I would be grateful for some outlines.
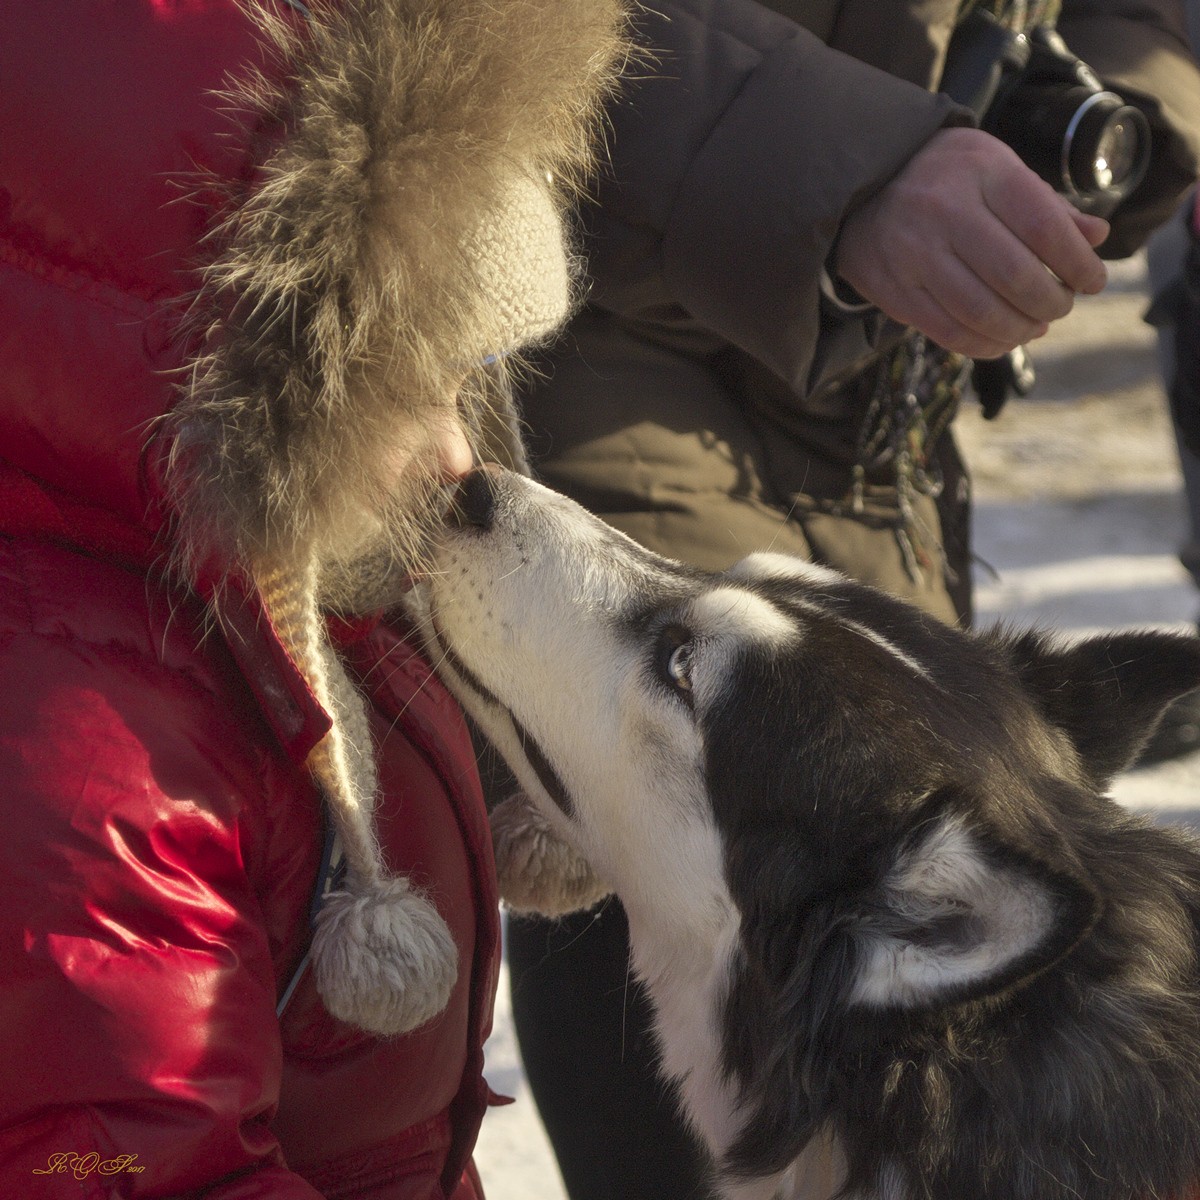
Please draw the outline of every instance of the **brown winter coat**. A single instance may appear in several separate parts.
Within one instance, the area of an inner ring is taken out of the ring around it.
[[[881,186],[942,126],[971,119],[947,100],[925,90],[938,78],[958,6],[953,0],[743,0],[663,0],[640,24],[660,63],[614,112],[614,168],[589,219],[592,305],[551,365],[550,382],[532,390],[525,404],[536,470],[651,547],[717,568],[762,545],[817,557],[951,618],[967,614],[966,484],[949,438],[937,453],[945,479],[941,502],[917,495],[912,516],[921,568],[916,575],[905,565],[895,536],[896,490],[880,478],[855,519],[823,511],[850,491],[863,396],[830,380],[851,375],[896,331],[875,314],[849,315],[832,302],[821,276],[844,216]],[[1059,28],[1105,79],[1144,102],[1163,148],[1153,198],[1119,215],[1107,251],[1126,254],[1170,211],[1195,171],[1200,134],[1200,72],[1187,52],[1183,10],[1177,0],[1066,0]]]

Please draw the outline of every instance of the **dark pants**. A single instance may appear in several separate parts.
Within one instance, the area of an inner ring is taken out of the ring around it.
[[[656,1058],[648,1003],[642,986],[630,976],[627,923],[615,898],[591,913],[578,914],[557,923],[533,919],[511,919],[507,933],[513,1011],[526,1073],[572,1200],[710,1200],[707,1156],[678,1117],[675,1102],[653,1068]]]
[[[1178,361],[1177,344],[1181,339],[1177,324],[1184,315],[1181,302],[1164,303],[1162,298],[1176,290],[1182,300],[1181,280],[1189,254],[1189,225],[1193,201],[1190,195],[1177,217],[1159,230],[1150,241],[1147,248],[1150,290],[1156,299],[1151,309],[1151,320],[1159,326],[1159,363],[1164,386],[1169,391],[1176,380]],[[1186,539],[1180,553],[1181,560],[1200,586],[1200,456],[1186,444],[1177,424],[1176,427],[1188,525]],[[1200,339],[1200,311],[1192,315],[1194,326],[1183,334],[1194,344]],[[1191,408],[1200,405],[1200,394],[1192,399]]]

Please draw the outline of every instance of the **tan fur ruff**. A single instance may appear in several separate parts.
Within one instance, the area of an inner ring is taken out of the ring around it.
[[[293,562],[344,547],[364,518],[383,507],[397,453],[422,442],[430,419],[453,403],[461,382],[487,358],[512,347],[506,315],[469,251],[483,215],[505,207],[516,188],[538,187],[560,211],[593,160],[602,98],[612,86],[623,51],[621,6],[613,0],[350,0],[342,5],[313,4],[311,21],[299,24],[272,16],[269,5],[250,6],[271,52],[283,61],[282,85],[257,72],[232,83],[225,101],[249,128],[276,134],[277,144],[244,194],[230,196],[228,216],[210,237],[212,256],[191,309],[192,342],[200,348],[167,426],[174,445],[167,471],[181,565],[189,576],[202,565],[237,563],[254,575],[268,562]]]
[[[233,81],[223,99],[251,137],[269,148],[251,184],[225,191],[225,218],[208,238],[209,259],[183,329],[194,355],[177,404],[159,428],[171,445],[165,469],[176,569],[214,597],[233,573],[253,581],[284,647],[334,722],[306,764],[321,788],[347,862],[345,886],[325,899],[311,948],[317,987],[334,1016],[382,1035],[400,1034],[434,1017],[447,1003],[457,969],[457,951],[446,924],[425,895],[386,872],[372,822],[377,776],[364,704],[328,641],[319,602],[323,585],[341,598],[377,595],[392,563],[411,564],[444,504],[429,466],[433,434],[455,410],[479,442],[493,445],[515,426],[502,373],[481,364],[551,332],[567,313],[577,271],[564,236],[566,206],[592,161],[602,101],[614,83],[624,50],[619,0],[316,0],[305,19],[244,0],[276,68]]]

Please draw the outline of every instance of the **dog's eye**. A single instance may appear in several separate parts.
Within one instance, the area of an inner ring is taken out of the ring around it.
[[[691,690],[690,665],[692,650],[690,644],[684,644],[676,647],[667,660],[667,673],[674,685],[682,690]]]
[[[676,691],[686,694],[692,691],[691,670],[693,647],[690,632],[678,626],[671,626],[663,630],[660,636],[658,661],[663,678]]]

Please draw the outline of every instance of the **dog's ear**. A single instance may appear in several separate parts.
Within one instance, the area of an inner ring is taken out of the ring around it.
[[[951,1006],[1017,988],[1054,964],[1088,932],[1100,912],[1100,901],[1068,853],[1048,832],[1044,854],[1019,848],[993,831],[959,791],[947,788],[929,795],[910,835],[883,851],[884,835],[855,850],[853,833],[816,851],[779,834],[755,830],[730,858],[730,878],[743,915],[743,935],[723,1013],[723,1060],[749,1106],[744,1124],[723,1165],[731,1176],[757,1176],[783,1169],[853,1092],[865,1068],[897,1033]]]
[[[1084,770],[1098,787],[1106,787],[1114,775],[1133,761],[1169,702],[1200,686],[1200,638],[1157,632],[1103,634],[1068,646],[1056,646],[1038,632],[1000,638],[998,643],[1013,665],[1021,681],[1047,719],[1068,734],[1079,753]]]
[[[993,994],[1031,978],[1066,954],[1091,927],[1099,913],[1100,901],[1087,883],[1063,868],[1050,866],[1004,842],[973,820],[945,810],[925,823],[895,857],[879,885],[860,905],[849,927],[855,947],[850,1003],[877,1008],[928,1009]]]

